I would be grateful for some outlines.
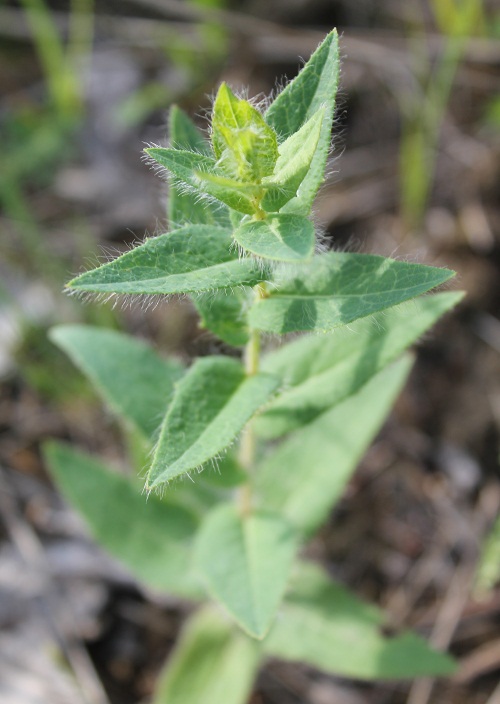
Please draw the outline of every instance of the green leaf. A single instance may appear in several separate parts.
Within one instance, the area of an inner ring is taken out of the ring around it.
[[[235,230],[233,237],[243,249],[264,258],[285,261],[296,261],[305,260],[311,257],[314,251],[315,236],[313,224],[306,218],[299,215],[281,214],[267,216],[265,220],[255,220],[244,222]]]
[[[295,196],[300,185],[308,173],[317,147],[325,112],[324,108],[320,108],[300,129],[285,140],[279,147],[279,157],[272,175],[265,179],[263,183],[267,190],[261,204],[263,209],[270,212],[276,212]]]
[[[246,317],[246,313],[253,298],[252,289],[240,287],[239,289],[232,290],[226,289],[221,291],[199,294],[193,298],[193,302],[202,320],[202,326],[208,329],[228,344],[236,347],[247,344],[249,334]]]
[[[323,570],[311,564],[302,563],[298,575],[282,607],[281,612],[270,633],[263,643],[263,648],[268,656],[305,663],[326,672],[345,677],[367,680],[380,679],[404,679],[422,676],[443,676],[452,674],[456,668],[452,659],[446,655],[433,650],[417,635],[407,632],[392,636],[384,635],[385,618],[379,610],[362,602],[340,585],[330,580]]]
[[[191,545],[198,523],[193,514],[172,502],[161,501],[152,495],[147,502],[135,483],[124,476],[110,471],[98,461],[61,443],[49,442],[44,447],[44,454],[49,470],[64,496],[84,518],[94,538],[106,549],[130,569],[138,579],[156,589],[189,598],[200,598],[200,591],[191,573]]]
[[[230,207],[245,214],[254,214],[255,206],[250,194],[245,193],[241,183],[236,189],[235,183],[224,181],[225,174],[217,170],[215,161],[210,157],[193,152],[180,150],[161,148],[149,148],[144,150],[150,158],[171,172],[173,176],[187,184],[195,193],[213,196]],[[208,180],[210,175],[219,177],[222,181],[216,179]]]
[[[213,510],[204,521],[199,533],[195,550],[196,566],[211,596],[222,604],[248,634],[256,638],[263,638],[271,626],[284,593],[297,546],[296,537],[289,525],[276,515],[258,512],[242,517],[234,506],[222,505]]]
[[[76,325],[65,325],[53,328],[50,332],[50,339],[63,350],[90,380],[106,402],[115,413],[133,424],[145,438],[151,438],[160,425],[173,391],[173,384],[183,375],[183,367],[179,362],[161,359],[148,345],[123,333],[90,326]]]
[[[280,513],[293,525],[309,535],[326,520],[333,505],[339,498],[361,458],[385,419],[410,370],[411,358],[405,357],[392,366],[388,367],[363,386],[359,392],[320,416],[310,424],[294,433],[266,458],[257,469],[256,480],[256,490],[260,498],[260,506]]]
[[[265,115],[266,122],[271,125],[282,139],[286,139],[299,130],[322,106],[325,110],[318,145],[309,170],[299,189],[298,195],[285,205],[286,212],[295,212],[306,215],[309,213],[315,195],[324,178],[324,172],[330,144],[331,132],[339,74],[338,38],[335,29],[326,37],[294,80],[288,84],[271,105]]]
[[[267,125],[259,111],[247,101],[236,97],[225,83],[222,83],[216,96],[212,116],[212,141],[219,168],[231,177],[243,181],[258,183],[263,177],[271,175],[278,158],[277,136],[273,129]]]
[[[298,331],[327,331],[415,297],[443,283],[455,274],[449,270],[408,263],[371,255],[335,252],[330,252],[313,258],[308,264],[298,264],[294,267],[284,266],[273,274],[273,287],[268,298],[258,301],[249,312],[249,325],[268,332],[283,333]]]
[[[206,608],[197,612],[187,621],[175,650],[170,658],[157,686],[153,704],[246,704],[250,696],[254,679],[259,665],[260,649],[257,642],[248,638],[213,609]]]
[[[214,226],[191,225],[151,239],[109,263],[83,274],[69,282],[68,287],[77,290],[94,292],[126,294],[177,294],[219,289],[243,284],[253,286],[267,276],[261,264],[251,259],[240,259],[236,251],[231,251],[232,238],[230,232]]]
[[[266,356],[261,363],[262,370],[281,376],[284,390],[254,422],[254,428],[262,437],[273,438],[282,435],[313,420],[320,414],[359,390],[364,383],[412,344],[445,312],[458,303],[462,296],[460,292],[448,292],[425,296],[354,322],[325,336],[309,335],[289,344]]]
[[[254,413],[267,402],[279,384],[279,378],[266,374],[257,374],[247,377],[241,363],[231,358],[213,356],[197,360],[177,385],[173,399],[164,421],[147,480],[148,489],[154,488],[180,475],[195,469],[226,450],[232,443]]]
[[[212,224],[229,227],[229,218],[227,207],[217,202],[210,202],[200,198],[198,194],[186,192],[183,188],[176,187],[175,183],[171,183],[169,190],[168,207],[168,218],[171,225],[179,227],[185,224]],[[169,135],[172,146],[177,149],[196,152],[210,156],[210,143],[205,139],[196,126],[182,110],[175,105],[170,109],[169,120]]]

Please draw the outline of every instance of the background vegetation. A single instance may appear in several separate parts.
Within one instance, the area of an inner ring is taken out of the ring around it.
[[[128,703],[148,699],[160,662],[174,642],[183,617],[183,605],[148,595],[89,541],[81,525],[55,495],[38,453],[41,440],[53,436],[70,440],[115,462],[124,455],[114,423],[81,377],[47,339],[45,330],[56,322],[91,322],[135,332],[184,359],[216,351],[220,344],[198,327],[196,313],[185,301],[162,302],[149,311],[137,305],[118,310],[81,304],[60,294],[63,284],[100,245],[104,258],[149,233],[158,232],[164,219],[165,195],[139,157],[144,143],[164,141],[166,108],[175,101],[189,112],[210,103],[208,94],[223,79],[235,88],[249,84],[250,95],[272,91],[276,74],[295,75],[297,54],[307,57],[331,26],[343,33],[344,69],[330,174],[315,213],[332,247],[394,256],[456,269],[468,300],[419,345],[417,366],[395,413],[365,459],[346,496],[310,550],[337,577],[392,614],[394,629],[412,625],[440,648],[450,648],[461,664],[453,682],[362,685],[320,676],[311,670],[272,663],[259,679],[254,703],[463,703],[496,703],[500,698],[499,592],[493,590],[480,600],[471,594],[479,552],[500,505],[498,474],[500,401],[499,236],[500,15],[494,3],[466,0],[352,2],[317,0],[223,2],[160,0],[93,0],[0,2],[0,143],[2,150],[0,177],[0,449],[2,542],[0,556],[0,694],[7,703],[63,702]]]

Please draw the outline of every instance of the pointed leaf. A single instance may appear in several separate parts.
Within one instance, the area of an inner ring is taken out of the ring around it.
[[[179,642],[169,660],[157,686],[153,704],[236,704],[246,704],[250,696],[254,679],[259,665],[260,655],[259,644],[244,635],[218,613],[213,610],[206,608],[191,616],[184,628]]]
[[[412,344],[445,312],[458,303],[462,296],[460,292],[448,292],[429,296],[423,296],[401,305],[359,320],[324,336],[310,335],[284,346],[263,359],[261,366],[263,370],[281,376],[284,390],[254,422],[254,427],[261,436],[268,438],[277,437],[311,421],[320,414],[359,390],[364,383]]]
[[[394,636],[383,635],[384,615],[375,608],[364,604],[342,586],[332,581],[320,568],[308,563],[301,563],[299,572],[283,605],[281,612],[270,633],[263,643],[263,649],[269,656],[295,661],[300,661],[328,673],[358,679],[404,679],[422,676],[442,676],[452,674],[456,668],[451,658],[430,648],[423,639],[408,631]]]
[[[179,362],[161,359],[151,347],[142,342],[120,332],[82,325],[66,325],[53,328],[50,333],[51,340],[66,352],[73,361],[90,380],[115,413],[129,421],[141,432],[144,437],[150,439],[158,428],[164,415],[172,394],[174,383],[183,375],[183,367]]]
[[[325,39],[313,54],[295,79],[287,85],[270,106],[265,115],[266,122],[272,126],[283,140],[298,131],[304,123],[322,107],[326,108],[317,148],[308,173],[300,187],[298,195],[285,205],[285,211],[308,215],[315,195],[324,178],[324,172],[330,144],[332,124],[339,73],[338,37],[335,29]]]
[[[318,528],[326,519],[335,501],[339,499],[347,483],[370,443],[385,419],[409,372],[411,359],[407,357],[385,369],[362,387],[359,392],[320,416],[310,424],[296,432],[265,459],[258,468],[256,478],[256,489],[261,498],[262,505],[271,510],[279,512],[292,524],[308,534]]]
[[[234,290],[226,289],[221,291],[199,294],[193,298],[193,302],[201,317],[203,327],[207,328],[225,342],[233,346],[245,345],[248,340],[248,329],[246,314],[253,298],[252,289],[240,287]]]
[[[314,258],[309,264],[297,264],[295,268],[283,267],[273,275],[276,288],[268,298],[258,301],[249,312],[250,326],[269,332],[278,333],[313,330],[324,332],[408,300],[441,284],[453,276],[454,272],[444,269],[407,263],[371,255],[330,252]]]
[[[216,162],[210,157],[193,152],[180,150],[161,148],[149,148],[144,151],[150,158],[168,170],[172,175],[192,188],[195,193],[210,195],[216,198],[232,208],[246,214],[254,214],[255,206],[250,196],[246,194],[242,188],[235,189],[228,184],[222,185],[215,180],[209,180],[205,178],[210,174],[224,178],[225,174],[220,172],[216,167]]]
[[[212,224],[229,227],[229,218],[227,207],[217,202],[210,202],[200,198],[198,194],[187,192],[185,188],[178,187],[172,182],[169,189],[168,206],[168,218],[171,225],[177,227],[187,224],[201,223],[206,225]],[[169,135],[171,144],[174,148],[204,154],[210,156],[210,145],[196,126],[180,108],[174,106],[170,109],[169,120]]]
[[[308,173],[316,151],[325,113],[324,108],[320,108],[300,129],[285,140],[279,147],[279,157],[272,175],[262,181],[267,190],[261,204],[263,209],[269,212],[276,212],[295,196],[300,185]]]
[[[215,100],[212,116],[212,140],[219,167],[230,176],[243,181],[258,182],[264,177],[272,174],[278,157],[277,136],[273,129],[267,125],[259,111],[247,101],[236,97],[225,83],[221,84]]]
[[[306,218],[299,215],[277,214],[269,216],[264,220],[253,220],[242,223],[235,231],[233,237],[243,249],[264,258],[283,261],[295,261],[306,260],[311,257],[314,251],[315,236],[313,224]]]
[[[184,597],[199,598],[200,591],[191,573],[191,542],[197,527],[197,522],[192,513],[174,503],[151,497],[146,501],[139,488],[126,477],[110,471],[97,460],[60,443],[50,442],[45,445],[44,452],[48,468],[64,496],[84,518],[94,538],[113,555],[123,563],[143,582],[154,588]]]
[[[229,357],[206,357],[196,361],[176,387],[174,396],[164,421],[147,480],[149,489],[154,488],[182,474],[196,469],[228,448],[255,412],[267,402],[279,384],[278,378],[265,374],[257,374],[247,377],[241,363]]]
[[[231,250],[232,239],[230,233],[214,226],[192,225],[149,240],[111,262],[81,275],[69,282],[68,287],[77,290],[107,293],[130,294],[163,294],[188,293],[229,287],[242,284],[253,286],[267,276],[255,260],[238,258],[238,253]]]
[[[289,525],[276,515],[256,512],[242,518],[234,506],[224,505],[216,508],[205,520],[200,530],[195,551],[196,566],[211,596],[222,604],[248,634],[260,639],[266,634],[275,616],[284,593],[296,549],[296,537]]]

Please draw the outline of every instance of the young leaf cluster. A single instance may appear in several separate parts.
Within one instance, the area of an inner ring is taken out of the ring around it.
[[[173,107],[170,118],[170,148],[148,147],[146,156],[168,174],[170,231],[147,241],[111,262],[79,276],[67,285],[73,290],[106,294],[190,294],[204,326],[231,346],[245,346],[243,360],[223,355],[200,358],[187,369],[177,361],[165,360],[145,344],[120,333],[82,326],[55,327],[51,338],[70,355],[150,457],[146,487],[162,491],[145,502],[137,482],[116,475],[98,461],[59,443],[47,446],[47,463],[64,494],[83,515],[96,538],[148,585],[199,602],[216,602],[223,611],[205,604],[190,621],[160,685],[156,702],[244,704],[260,661],[269,656],[303,661],[329,672],[359,678],[393,678],[446,674],[452,663],[411,633],[388,638],[381,632],[382,614],[358,601],[317,567],[298,558],[299,547],[324,521],[389,410],[412,365],[404,351],[461,298],[458,292],[419,296],[451,278],[451,271],[368,255],[332,252],[315,254],[316,237],[310,209],[323,179],[330,143],[338,75],[338,41],[333,31],[264,113],[222,83],[214,101],[209,142],[185,114]],[[285,334],[291,331],[307,334],[262,355],[261,333]]]

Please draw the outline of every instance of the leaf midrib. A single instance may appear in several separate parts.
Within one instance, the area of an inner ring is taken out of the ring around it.
[[[361,298],[389,293],[399,293],[404,291],[411,292],[414,290],[421,290],[422,285],[415,285],[410,287],[385,289],[379,291],[356,294],[290,294],[272,293],[267,300],[280,299],[280,300],[287,299],[340,299]],[[430,283],[429,288],[431,288],[445,282],[446,279],[434,283]],[[258,303],[257,305],[265,304],[265,300]]]
[[[102,286],[113,286],[120,283],[125,284],[146,284],[152,282],[158,282],[165,281],[176,278],[184,277],[201,272],[208,272],[211,270],[231,264],[240,262],[244,259],[251,261],[250,257],[242,258],[232,259],[205,267],[175,274],[168,274],[161,277],[142,279],[126,280],[106,282],[97,282],[89,285]],[[81,287],[76,285],[71,288],[79,288]],[[87,286],[90,284],[85,284],[83,285]]]

